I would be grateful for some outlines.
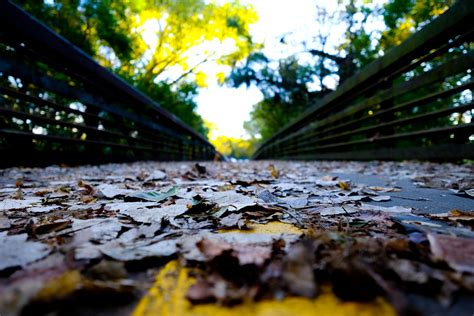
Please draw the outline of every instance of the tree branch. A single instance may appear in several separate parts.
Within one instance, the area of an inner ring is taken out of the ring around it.
[[[215,54],[213,54],[206,57],[206,58],[199,62],[194,66],[186,72],[181,75],[176,79],[174,80],[170,83],[167,85],[173,85],[180,81],[180,80],[184,78],[190,74],[194,72],[194,70],[202,64],[208,61],[211,56]]]
[[[338,56],[334,56],[336,55],[329,54],[323,51],[314,49],[311,49],[307,51],[313,55],[318,56],[332,60],[336,62],[336,63],[340,63],[344,61],[345,58]]]

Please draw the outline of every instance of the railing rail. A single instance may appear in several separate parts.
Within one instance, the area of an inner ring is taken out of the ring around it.
[[[41,165],[53,163],[98,163],[114,161],[143,160],[198,160],[211,159],[219,155],[207,140],[176,117],[162,108],[158,104],[114,74],[104,68],[75,46],[14,4],[8,1],[0,1],[0,166],[20,165]]]
[[[446,12],[431,22],[400,45],[390,50],[382,57],[367,66],[339,86],[336,91],[328,95],[295,120],[264,142],[254,154],[254,159],[355,159],[362,160],[383,159],[388,160],[411,159],[446,160],[474,159],[473,85],[472,69],[474,65],[474,6],[468,1],[458,1]]]

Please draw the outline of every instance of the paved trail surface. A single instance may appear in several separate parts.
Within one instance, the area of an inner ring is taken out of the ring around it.
[[[55,314],[214,315],[235,315],[245,313],[260,315],[290,315],[297,305],[300,315],[311,315],[315,309],[324,314],[349,315],[362,312],[368,315],[386,315],[416,313],[423,315],[472,315],[474,284],[474,166],[408,162],[284,162],[259,161],[242,163],[146,162],[75,167],[15,168],[0,170],[0,315],[51,313]]]

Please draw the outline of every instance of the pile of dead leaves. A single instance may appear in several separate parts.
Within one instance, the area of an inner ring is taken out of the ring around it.
[[[57,311],[74,307],[104,309],[116,314],[128,310],[144,292],[164,263],[175,258],[193,271],[198,281],[188,290],[187,298],[195,304],[206,302],[231,305],[250,300],[279,299],[289,296],[316,297],[324,287],[330,287],[341,300],[368,301],[383,295],[403,314],[418,309],[417,302],[421,297],[434,306],[450,307],[463,297],[472,297],[474,290],[474,239],[472,210],[458,210],[421,216],[408,207],[379,205],[401,189],[393,186],[382,187],[365,185],[334,176],[342,171],[405,177],[426,183],[432,173],[443,169],[443,165],[396,163],[282,163],[252,162],[243,164],[141,163],[69,168],[23,169],[15,168],[3,170],[0,191],[0,315],[10,315]],[[470,192],[469,166],[458,166],[456,175],[446,178],[466,192]],[[417,173],[407,177],[407,169]]]

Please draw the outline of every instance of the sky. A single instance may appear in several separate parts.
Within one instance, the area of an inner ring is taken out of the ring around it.
[[[264,54],[273,59],[283,58],[296,53],[297,46],[294,51],[289,50],[288,45],[284,46],[280,44],[281,37],[286,34],[291,34],[291,38],[295,41],[308,39],[314,36],[314,31],[317,26],[315,19],[316,13],[315,0],[249,0],[241,2],[251,4],[257,12],[260,20],[249,28],[255,42],[263,42],[265,45]],[[243,127],[243,122],[250,119],[249,115],[253,105],[261,101],[263,97],[261,93],[256,87],[252,86],[247,89],[244,85],[237,89],[218,85],[217,82],[210,82],[208,87],[200,89],[200,93],[196,99],[198,106],[197,112],[206,120],[212,123],[215,128],[211,138],[220,135],[232,137],[246,137],[247,135]],[[336,11],[337,1],[319,1],[318,5],[324,5],[328,11]],[[344,32],[344,29],[333,27],[329,32],[333,33],[336,37]],[[212,73],[212,68],[207,70]]]

